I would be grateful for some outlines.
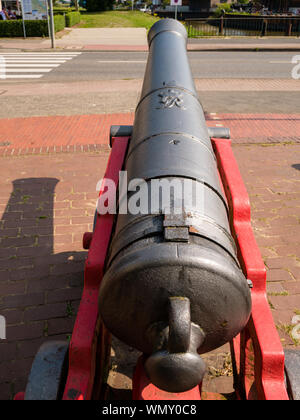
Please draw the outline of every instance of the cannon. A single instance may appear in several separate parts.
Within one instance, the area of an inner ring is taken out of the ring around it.
[[[149,56],[140,100],[136,109],[134,125],[124,168],[127,173],[128,184],[134,180],[143,180],[143,188],[138,181],[134,183],[149,199],[147,208],[133,214],[128,211],[118,215],[99,296],[99,309],[105,326],[116,336],[129,345],[148,355],[145,366],[150,380],[161,389],[172,392],[184,392],[201,382],[205,371],[205,365],[198,354],[208,352],[228,342],[246,326],[251,310],[251,299],[249,287],[238,262],[234,241],[230,233],[227,204],[219,181],[216,161],[208,132],[202,107],[197,95],[186,54],[187,33],[182,24],[173,20],[163,20],[154,25],[148,34]],[[198,205],[193,208],[190,194],[181,193],[181,187],[198,193]],[[159,203],[157,196],[160,185],[162,197]],[[173,200],[173,208],[164,205]],[[172,186],[177,190],[171,198]]]
[[[284,352],[274,324],[266,296],[266,271],[251,229],[249,200],[231,149],[228,130],[206,126],[205,116],[194,85],[186,53],[187,34],[183,25],[170,18],[156,23],[148,33],[149,55],[141,97],[137,107],[133,126],[115,126],[111,128],[111,154],[99,196],[93,231],[85,234],[83,240],[84,247],[89,250],[85,266],[85,285],[70,344],[59,342],[43,344],[34,361],[25,393],[16,395],[16,399],[48,399],[85,400],[105,398],[105,375],[109,362],[111,333],[129,345],[142,352],[133,375],[133,400],[186,399],[217,399],[218,395],[203,394],[201,386],[206,368],[200,355],[230,342],[236,397],[240,399],[299,399],[300,358],[297,352]],[[100,212],[99,204],[107,203],[107,190],[111,181],[118,186],[112,197],[117,201],[116,212]],[[119,180],[119,172],[126,175],[126,183]]]

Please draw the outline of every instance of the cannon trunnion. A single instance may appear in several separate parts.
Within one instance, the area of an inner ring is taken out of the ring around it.
[[[251,298],[248,284],[240,268],[236,255],[235,245],[230,233],[227,204],[219,180],[217,166],[205,120],[203,110],[195,89],[186,52],[186,29],[177,21],[166,19],[156,23],[148,33],[149,55],[141,97],[136,110],[132,136],[125,161],[128,183],[136,179],[136,190],[147,196],[147,212],[118,213],[99,296],[99,308],[104,324],[117,337],[147,355],[145,367],[150,380],[161,389],[172,392],[183,392],[201,383],[205,370],[204,363],[199,355],[212,350],[231,340],[245,327],[251,313]],[[163,196],[153,213],[153,197],[158,184],[162,195],[167,194],[173,207],[166,212]],[[186,188],[187,181],[191,181],[191,189],[178,204],[173,188]],[[193,206],[194,190],[199,196],[198,206]],[[119,207],[124,198],[119,191]],[[169,190],[164,191],[164,186],[172,186]],[[129,192],[128,199],[132,198],[134,192]]]

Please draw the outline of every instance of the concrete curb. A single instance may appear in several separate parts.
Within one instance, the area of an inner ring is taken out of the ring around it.
[[[278,45],[276,46],[255,44],[245,45],[241,46],[241,45],[215,46],[206,44],[202,45],[200,44],[196,45],[192,44],[188,44],[188,51],[222,51],[226,52],[243,51],[250,51],[248,52],[259,51],[274,52],[279,51],[283,52],[300,51],[300,41],[299,46],[285,45]]]
[[[213,44],[198,44],[188,43],[187,47],[188,51],[199,52],[203,51],[212,52],[239,52],[243,51],[248,52],[258,51],[275,52],[300,52],[300,39],[299,41],[299,45],[293,44],[279,44],[275,45],[263,44],[233,44],[229,45]],[[16,51],[21,52],[53,52],[51,51],[60,52],[122,52],[148,52],[148,46],[138,45],[94,45],[59,47],[54,50],[47,47],[46,48],[36,47],[30,48],[6,46],[0,45],[0,52]]]

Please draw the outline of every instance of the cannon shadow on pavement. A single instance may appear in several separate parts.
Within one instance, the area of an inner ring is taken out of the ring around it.
[[[12,181],[13,189],[4,211],[0,224],[0,314],[5,317],[7,326],[6,335],[7,339],[0,342],[0,390],[4,389],[9,384],[12,394],[24,390],[33,359],[40,345],[50,339],[69,339],[72,332],[76,314],[82,292],[84,261],[87,252],[72,252],[72,243],[69,244],[69,252],[54,253],[54,210],[55,188],[59,180],[55,178],[23,178]],[[0,394],[0,399],[7,399],[7,391]]]

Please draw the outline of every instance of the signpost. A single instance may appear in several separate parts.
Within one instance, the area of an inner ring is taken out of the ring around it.
[[[177,8],[178,6],[182,6],[182,0],[170,0],[170,4],[171,6],[175,6],[175,18],[177,21]]]
[[[21,8],[22,18],[23,30],[24,38],[26,38],[25,20],[24,5],[23,0],[21,0]]]
[[[22,12],[23,20],[42,20],[47,19],[47,9],[46,0],[22,0]]]
[[[51,48],[54,49],[55,47],[55,33],[54,20],[53,9],[53,5],[52,0],[48,0],[50,16],[50,31],[49,35],[51,38]]]
[[[21,0],[21,6],[23,25],[24,38],[26,38],[26,34],[25,21],[28,20],[46,20],[47,18],[48,24],[48,28],[49,36],[51,39],[52,48],[55,48],[55,36],[53,16],[53,9],[52,0]],[[49,21],[49,13],[50,15],[50,24]],[[47,8],[49,4],[49,9]]]

